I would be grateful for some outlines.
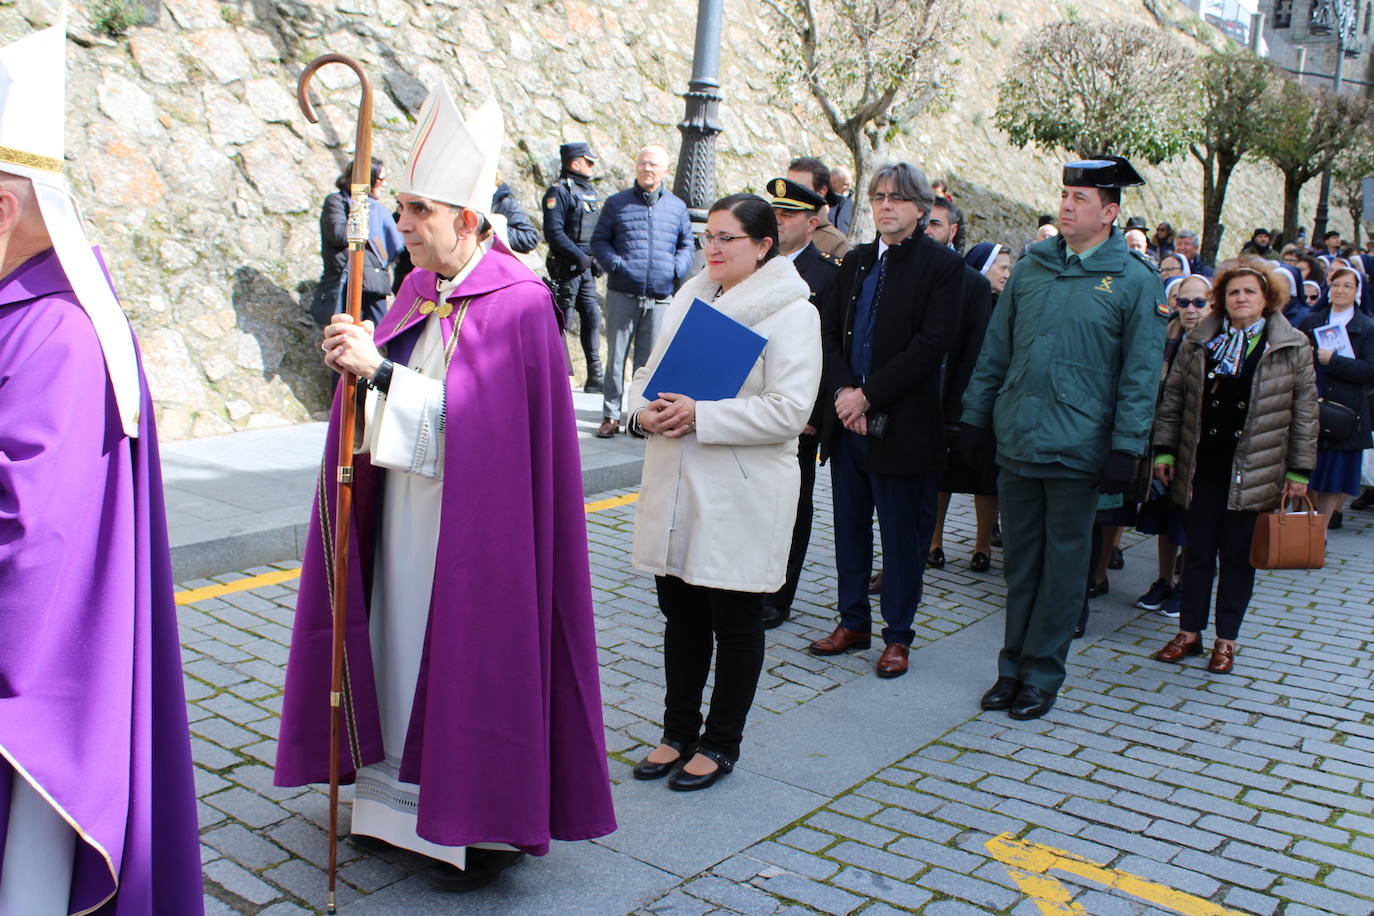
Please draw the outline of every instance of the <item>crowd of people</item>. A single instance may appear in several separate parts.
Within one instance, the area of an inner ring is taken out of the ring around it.
[[[364,848],[400,848],[430,858],[432,883],[452,892],[482,887],[528,854],[614,832],[567,329],[578,323],[588,374],[582,387],[603,393],[602,435],[647,439],[631,563],[654,579],[664,623],[664,732],[632,772],[681,792],[705,790],[736,768],[763,662],[766,631],[788,620],[810,543],[817,460],[831,473],[835,542],[835,629],[803,648],[821,658],[876,648],[876,677],[905,675],[927,567],[947,564],[943,526],[952,493],[973,496],[978,522],[968,568],[988,573],[999,538],[1007,590],[1003,643],[980,707],[1030,721],[1051,711],[1066,677],[1066,659],[1130,524],[1158,537],[1159,578],[1138,603],[1178,619],[1179,631],[1155,656],[1167,664],[1205,653],[1203,634],[1215,615],[1210,671],[1230,673],[1256,577],[1248,549],[1258,513],[1310,495],[1333,522],[1365,481],[1374,376],[1374,307],[1366,279],[1374,261],[1329,232],[1316,251],[1257,231],[1236,258],[1204,265],[1195,234],[1133,220],[1119,228],[1124,190],[1144,183],[1129,161],[1109,155],[1064,165],[1060,204],[1016,254],[1004,240],[969,241],[965,215],[943,185],[907,161],[881,165],[862,189],[815,157],[796,157],[758,193],[729,194],[710,206],[699,246],[684,202],[667,190],[668,151],[650,144],[636,155],[634,184],[603,200],[591,181],[598,158],[586,143],[563,144],[561,176],[542,198],[547,279],[518,259],[541,235],[497,176],[505,123],[494,99],[463,115],[442,85],[428,93],[391,212],[384,163],[371,160],[369,186],[343,176],[321,212],[323,278],[311,302],[327,367],[360,382],[356,400],[336,394],[304,555],[282,706],[274,781],[286,787],[337,779],[355,785],[349,832]],[[1,49],[0,181],[0,623],[0,907],[0,913],[202,912],[194,788],[153,412],[135,341],[65,183],[61,131],[65,29],[62,23]],[[693,395],[708,359],[678,369],[684,391],[654,384],[674,353],[701,352],[703,319],[751,350],[727,392]],[[845,232],[860,192],[872,208],[875,236],[851,247]],[[349,261],[363,263],[360,319],[346,312]],[[873,515],[877,515],[885,568],[874,575]],[[333,683],[335,633],[342,640],[341,684]]]
[[[944,522],[953,493],[972,496],[977,523],[967,568],[988,573],[999,545],[1009,587],[1007,644],[984,705],[1025,719],[1045,714],[1062,683],[1068,641],[1086,630],[1091,600],[1109,592],[1108,571],[1122,565],[1121,536],[1131,526],[1157,539],[1158,575],[1136,605],[1180,621],[1180,635],[1158,654],[1166,662],[1200,650],[1218,564],[1221,572],[1212,671],[1229,672],[1253,579],[1247,545],[1257,512],[1310,491],[1318,509],[1338,527],[1345,498],[1360,495],[1371,421],[1368,390],[1374,378],[1374,302],[1363,280],[1374,261],[1330,231],[1316,250],[1257,229],[1234,259],[1205,264],[1197,232],[1132,217],[1118,228],[1122,188],[1144,183],[1126,161],[1111,157],[1067,167],[1060,212],[1041,216],[1034,237],[1017,248],[997,239],[968,244],[967,218],[946,187],[905,163],[885,167],[869,180],[877,239],[852,250],[843,230],[854,214],[850,177],[813,156],[798,157],[758,195],[734,195],[712,208],[699,260],[685,205],[664,187],[669,154],[656,145],[638,152],[633,185],[602,201],[592,181],[599,160],[585,142],[560,147],[562,172],[542,198],[548,281],[566,328],[577,326],[587,368],[584,390],[603,392],[602,438],[624,431],[650,439],[636,537],[636,566],[655,575],[665,618],[669,681],[664,741],[635,771],[643,779],[674,773],[673,788],[706,785],[733,765],[762,657],[762,632],[788,620],[810,539],[817,458],[832,474],[836,541],[837,627],[807,649],[823,657],[872,646],[872,594],[884,621],[878,676],[904,675],[925,569],[945,566]],[[693,299],[757,304],[760,288],[794,303],[797,291],[777,274],[797,276],[820,319],[817,396],[787,390],[805,343],[781,354],[773,337],[738,401],[748,406],[721,428],[713,418],[726,403],[642,390]],[[713,639],[718,686],[703,736],[696,735]],[[885,567],[874,572],[871,522],[877,512]],[[799,500],[778,512],[776,494],[796,488]],[[782,474],[778,449],[795,457],[795,469]],[[608,277],[603,310],[595,282]]]

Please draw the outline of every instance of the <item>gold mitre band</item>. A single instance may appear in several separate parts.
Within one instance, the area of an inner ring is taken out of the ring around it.
[[[61,160],[28,152],[5,146],[0,146],[0,164],[8,163],[28,168],[32,168],[57,173],[63,173],[63,164]]]

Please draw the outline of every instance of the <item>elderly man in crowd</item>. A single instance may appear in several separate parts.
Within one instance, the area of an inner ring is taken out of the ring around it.
[[[663,185],[669,166],[669,154],[663,147],[650,145],[639,151],[635,164],[636,180],[633,186],[606,199],[591,239],[592,254],[609,277],[605,304],[605,330],[608,354],[603,383],[603,420],[595,434],[598,438],[611,438],[621,430],[626,359],[633,344],[633,367],[636,371],[647,362],[670,298],[691,269],[695,248],[687,205]]]

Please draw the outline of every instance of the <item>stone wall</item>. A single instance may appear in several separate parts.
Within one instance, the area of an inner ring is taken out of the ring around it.
[[[67,156],[70,179],[106,254],[141,342],[163,437],[182,438],[307,420],[325,407],[329,388],[305,305],[319,274],[318,208],[353,149],[358,88],[351,70],[327,66],[316,79],[320,125],[307,124],[294,99],[294,83],[305,62],[329,50],[354,55],[367,67],[375,87],[373,151],[398,169],[426,86],[446,80],[462,106],[473,107],[492,91],[499,96],[509,130],[501,170],[536,221],[541,188],[557,173],[556,148],[564,140],[587,139],[602,156],[606,192],[628,184],[633,152],[649,141],[676,149],[697,6],[684,0],[345,0],[326,5],[300,0],[149,0],[147,20],[119,40],[104,39],[78,9],[69,27]],[[963,61],[950,72],[956,96],[946,111],[929,114],[896,141],[893,151],[948,179],[972,217],[971,238],[1019,242],[1033,230],[1035,214],[1057,204],[1058,156],[1010,148],[991,124],[996,82],[1017,42],[1041,24],[1069,14],[1151,21],[1143,6],[1109,0],[1013,5],[966,0],[956,36]],[[780,95],[760,3],[727,0],[722,56],[723,133],[718,148],[720,192],[757,188],[802,152],[841,162],[843,149],[800,95]],[[1146,170],[1151,186],[1127,199],[1126,212],[1196,226],[1201,171],[1193,162]],[[1280,217],[1279,181],[1271,170],[1247,165],[1236,175],[1225,219],[1234,226],[1223,250],[1236,248],[1252,227]],[[55,5],[33,0],[0,0],[0,41],[51,21]]]

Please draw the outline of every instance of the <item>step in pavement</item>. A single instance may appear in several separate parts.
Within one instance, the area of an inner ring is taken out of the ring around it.
[[[162,443],[160,448],[174,576],[177,582],[301,558],[326,436],[326,423],[318,422],[284,427],[243,431],[215,437]],[[604,441],[593,435],[603,416],[601,395],[573,392],[586,496],[638,485],[643,463],[644,443],[622,434]]]

